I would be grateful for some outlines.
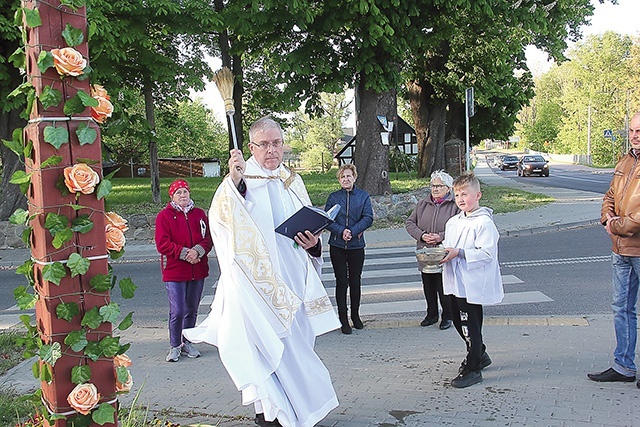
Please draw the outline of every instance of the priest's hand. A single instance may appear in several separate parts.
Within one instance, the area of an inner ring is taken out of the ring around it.
[[[294,239],[297,244],[306,250],[313,248],[318,244],[319,238],[317,235],[312,234],[309,230],[305,230],[304,233],[298,232]]]
[[[243,156],[242,151],[234,149],[230,151],[230,157],[228,163],[230,176],[233,182],[236,187],[238,186],[243,177],[246,166]]]

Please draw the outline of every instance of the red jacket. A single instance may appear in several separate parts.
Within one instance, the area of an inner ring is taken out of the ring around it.
[[[207,255],[213,247],[206,213],[200,208],[194,208],[186,214],[172,207],[170,203],[156,216],[155,231],[155,239],[156,247],[161,256],[161,267],[163,282],[171,281],[178,282],[202,279],[208,277],[209,269]],[[203,254],[197,264],[192,264],[179,258],[184,249],[194,248]]]

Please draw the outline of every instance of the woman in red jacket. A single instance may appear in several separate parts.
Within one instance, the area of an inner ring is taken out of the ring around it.
[[[161,255],[162,278],[166,286],[169,303],[169,325],[170,349],[165,361],[178,362],[181,352],[192,358],[200,357],[200,353],[188,340],[183,342],[182,329],[195,327],[199,304],[202,296],[204,281],[209,272],[207,255],[212,247],[207,215],[202,209],[196,207],[190,197],[190,186],[185,180],[177,179],[169,187],[170,203],[156,216],[155,233],[156,248]]]

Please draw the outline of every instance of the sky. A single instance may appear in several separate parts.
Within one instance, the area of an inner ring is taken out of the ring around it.
[[[604,4],[600,4],[598,0],[591,0],[595,8],[590,24],[582,27],[584,36],[595,34],[601,34],[607,31],[615,31],[619,33],[634,36],[640,36],[640,26],[637,21],[640,16],[640,0],[618,0],[618,5],[613,5],[608,1]],[[191,97],[201,96],[205,104],[215,112],[216,116],[221,122],[225,123],[225,111],[222,99],[214,83],[209,81],[204,92],[193,93]],[[552,64],[547,61],[547,55],[534,47],[530,47],[526,50],[528,66],[534,75],[540,75],[547,71]],[[216,71],[221,65],[220,59],[214,58],[209,65]],[[345,125],[353,127],[350,119]]]

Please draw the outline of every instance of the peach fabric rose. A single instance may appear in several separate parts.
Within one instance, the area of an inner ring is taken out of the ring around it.
[[[121,355],[116,355],[113,360],[115,367],[129,367],[133,364],[130,358],[125,354],[119,354]]]
[[[52,49],[51,52],[53,56],[55,68],[60,75],[80,76],[87,65],[86,59],[76,50],[70,47],[59,49]]]
[[[107,98],[98,96],[92,97],[98,101],[99,105],[95,107],[91,107],[91,114],[93,119],[98,123],[104,123],[107,118],[111,117],[113,112],[114,108],[110,101]]]
[[[108,212],[105,214],[107,223],[111,224],[112,226],[117,228],[121,230],[122,232],[126,232],[129,228],[127,224],[127,220],[126,220],[116,213],[114,212]]]
[[[69,394],[67,398],[69,405],[79,413],[85,415],[89,414],[93,407],[97,405],[101,397],[96,387],[91,383],[84,383],[76,386]]]
[[[106,246],[107,250],[117,252],[121,251],[125,244],[126,240],[123,231],[118,228],[111,225],[108,222],[105,226],[106,242]]]
[[[66,167],[64,170],[65,184],[69,191],[73,193],[81,192],[83,194],[90,194],[94,192],[95,186],[99,183],[100,179],[98,173],[94,171],[91,167],[83,163],[79,163],[72,166]]]
[[[110,96],[108,94],[106,90],[103,86],[96,84],[91,86],[91,96],[95,98],[98,97],[107,98],[105,99],[110,100]]]
[[[131,375],[130,371],[127,370],[128,377],[126,382],[124,383],[120,383],[116,377],[115,388],[116,392],[129,392],[131,389],[133,385],[133,379]]]

